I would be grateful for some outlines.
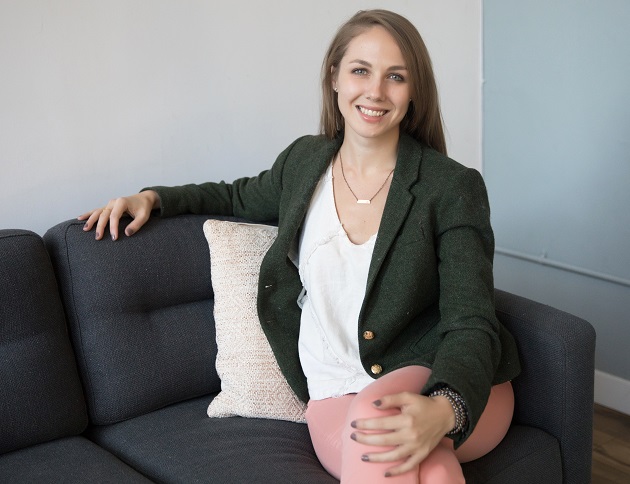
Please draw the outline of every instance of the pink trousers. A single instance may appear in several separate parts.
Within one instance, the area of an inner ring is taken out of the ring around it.
[[[395,414],[397,410],[380,410],[371,403],[386,395],[403,392],[419,393],[431,374],[431,369],[419,366],[411,366],[394,371],[376,380],[357,394],[350,394],[342,397],[310,401],[306,412],[306,419],[315,451],[325,469],[344,484],[384,483],[393,484],[430,484],[465,483],[459,462],[467,462],[483,456],[499,444],[507,432],[513,415],[514,397],[510,382],[493,387],[486,407],[472,435],[455,452],[451,439],[445,438],[414,470],[398,476],[384,477],[386,471],[398,462],[375,463],[361,461],[362,454],[388,449],[358,443],[349,437],[354,430],[349,424],[354,420]]]

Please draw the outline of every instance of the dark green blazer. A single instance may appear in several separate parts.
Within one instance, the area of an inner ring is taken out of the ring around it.
[[[357,333],[361,358],[366,371],[376,378],[398,368],[415,364],[432,367],[432,375],[422,393],[427,393],[436,385],[447,384],[462,395],[468,406],[470,424],[465,434],[456,438],[456,446],[468,437],[485,406],[491,386],[513,379],[520,371],[515,342],[495,317],[492,263],[494,247],[486,189],[480,174],[404,135],[400,138],[397,161],[371,261],[365,297],[359,317]],[[298,357],[300,310],[296,301],[302,289],[298,271],[287,255],[296,247],[300,230],[315,187],[340,146],[341,140],[328,140],[320,136],[308,136],[297,140],[280,154],[273,166],[256,177],[239,179],[231,183],[208,183],[178,187],[154,187],[161,199],[162,212],[165,216],[188,212],[239,216],[252,221],[278,221],[278,236],[265,257],[260,270],[258,304],[260,320],[280,367],[294,391],[304,401],[308,400],[307,384]],[[374,338],[364,339],[363,331],[372,331]]]

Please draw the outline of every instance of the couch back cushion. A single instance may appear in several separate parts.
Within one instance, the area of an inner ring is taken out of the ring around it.
[[[203,232],[203,223],[208,216],[187,215],[171,218],[153,218],[133,237],[122,236],[115,243],[108,237],[96,242],[94,232],[84,233],[82,222],[70,221],[58,225],[49,230],[44,237],[56,270],[87,400],[91,422],[98,425],[110,424],[152,411],[183,400],[220,391],[220,382],[214,366],[216,354],[209,252]],[[121,235],[129,220],[124,218],[121,224]]]
[[[2,387],[0,401],[0,454],[57,438],[79,434],[87,427],[87,417],[85,403],[72,348],[69,340],[62,306],[52,267],[41,237],[31,232],[20,230],[0,230],[0,383]]]

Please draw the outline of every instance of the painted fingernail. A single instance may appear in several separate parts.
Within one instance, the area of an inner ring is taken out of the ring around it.
[[[84,225],[83,229],[84,231],[88,230],[88,225],[87,221]]]
[[[125,232],[127,236],[132,236],[134,233],[134,231],[135,230],[127,228]]]
[[[111,235],[112,241],[115,241],[116,240],[116,236],[113,234]]]
[[[373,402],[373,404],[374,406],[379,407],[382,403],[380,399]]]
[[[354,433],[352,433],[350,437],[351,439],[356,441],[356,434]]]
[[[361,458],[361,460],[365,462],[369,462],[369,456],[367,455],[362,455]]]
[[[355,428],[357,427],[356,422],[357,421],[352,421],[350,425],[351,425],[351,427]]]
[[[100,238],[100,233],[98,232],[95,233],[95,238],[98,239]]]
[[[387,478],[392,476],[393,475],[389,472],[385,472],[384,477],[386,477]]]

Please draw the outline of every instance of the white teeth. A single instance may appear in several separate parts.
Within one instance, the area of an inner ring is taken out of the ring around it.
[[[359,110],[364,114],[370,116],[376,117],[380,117],[386,114],[386,111],[375,111],[359,106]]]

